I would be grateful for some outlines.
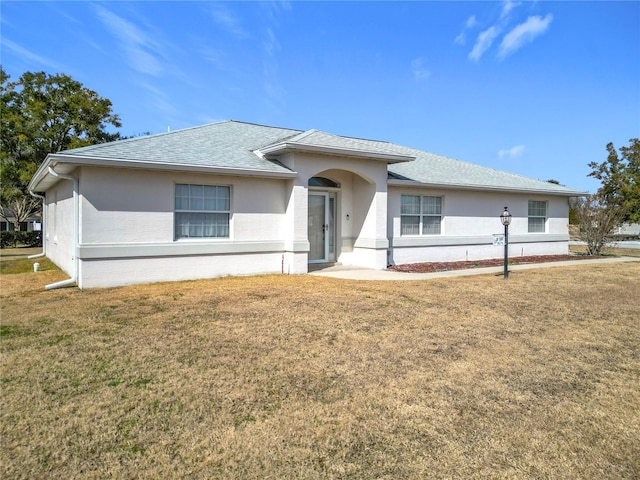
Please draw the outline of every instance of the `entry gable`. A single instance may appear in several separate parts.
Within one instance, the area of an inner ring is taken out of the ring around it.
[[[409,162],[414,160],[415,156],[407,151],[408,149],[386,142],[346,137],[330,134],[316,130],[308,130],[285,140],[270,144],[259,149],[264,156],[277,156],[289,152],[302,152],[322,154],[335,156],[363,158],[385,162],[391,164]]]

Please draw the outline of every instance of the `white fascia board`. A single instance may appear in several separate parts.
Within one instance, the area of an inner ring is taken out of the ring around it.
[[[36,192],[39,191],[37,187],[40,182],[48,173],[48,168],[50,161],[51,154],[48,154],[47,156],[38,169],[30,181],[27,188],[30,191]]]
[[[339,148],[335,147],[318,145],[311,145],[307,144],[282,142],[259,150],[263,155],[284,153],[288,151],[296,151],[316,153],[327,155],[331,155],[373,159],[387,162],[388,164],[407,162],[415,160],[414,156],[399,154],[372,152],[364,150]]]
[[[49,154],[29,184],[30,189],[34,191],[38,191],[37,187],[48,174],[47,166],[52,165],[69,165],[74,167],[81,166],[91,166],[112,167],[146,169],[155,170],[193,172],[226,175],[232,175],[247,176],[265,178],[283,178],[281,179],[294,178],[297,176],[297,172],[293,171],[287,172],[281,172],[243,168],[220,167],[200,165],[191,165],[171,163],[161,163],[132,160],[115,160],[110,158],[57,154]]]
[[[500,192],[540,194],[558,196],[575,197],[588,195],[588,192],[584,192],[573,190],[565,191],[549,190],[530,188],[506,187],[469,184],[443,183],[426,183],[410,180],[400,180],[392,179],[387,182],[388,186],[401,187],[427,188],[442,189],[478,190]]]
[[[245,168],[182,164],[180,163],[163,163],[134,160],[116,160],[108,158],[96,157],[57,155],[57,159],[61,162],[72,164],[117,167],[136,168],[160,170],[181,171],[192,171],[205,173],[215,173],[229,175],[236,175],[266,177],[287,178],[295,178],[298,173],[293,171],[287,172],[282,172]]]

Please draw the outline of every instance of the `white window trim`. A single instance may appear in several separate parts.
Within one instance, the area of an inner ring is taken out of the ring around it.
[[[218,184],[192,183],[190,182],[174,182],[174,190],[173,197],[174,201],[173,210],[173,236],[175,242],[227,242],[232,239],[232,230],[233,192],[232,185]],[[192,185],[199,186],[224,187],[229,189],[229,210],[180,210],[176,208],[176,190],[178,185]],[[228,231],[228,235],[223,237],[214,236],[208,237],[177,237],[176,232],[176,213],[200,213],[204,214],[211,213],[222,213],[228,215],[228,222],[227,227]]]
[[[531,234],[541,234],[547,232],[548,212],[548,201],[542,200],[528,200],[527,232]],[[535,202],[544,204],[545,212],[544,216],[536,215],[531,215],[529,211],[529,202]],[[543,231],[531,231],[531,226],[529,220],[532,219],[540,219],[540,218],[544,219],[544,227]]]
[[[444,217],[443,213],[444,207],[444,196],[438,195],[407,194],[406,194],[400,194],[400,218],[399,233],[401,237],[428,237],[443,236],[443,223]],[[402,216],[420,216],[419,225],[419,234],[402,234]],[[402,214],[402,197],[404,196],[419,197],[420,210],[420,214]],[[423,205],[423,197],[440,198],[440,214],[435,214],[423,213],[422,209]],[[440,217],[439,229],[439,233],[424,233],[424,225],[423,218],[426,217]]]

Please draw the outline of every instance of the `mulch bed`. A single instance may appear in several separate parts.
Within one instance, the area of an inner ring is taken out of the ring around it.
[[[387,268],[394,271],[414,273],[426,273],[478,268],[498,266],[504,266],[504,258],[495,258],[482,260],[449,262],[433,262],[409,264],[390,266]],[[550,255],[528,256],[509,257],[509,265],[530,264],[574,260],[601,258],[603,256],[594,256],[569,254],[570,255]]]

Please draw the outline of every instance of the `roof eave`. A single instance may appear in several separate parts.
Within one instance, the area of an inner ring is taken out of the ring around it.
[[[323,145],[315,145],[300,143],[283,142],[265,147],[259,150],[264,155],[276,155],[288,152],[295,151],[316,153],[320,154],[372,159],[388,162],[388,164],[408,162],[415,160],[414,156],[399,154],[365,151],[367,150],[351,149],[341,148]]]
[[[50,164],[51,154],[48,154],[45,159],[35,173],[31,179],[27,187],[30,192],[39,192],[38,186],[43,179],[48,175],[48,167]]]
[[[489,185],[473,184],[445,183],[428,183],[411,180],[388,179],[387,184],[391,186],[420,187],[425,187],[441,189],[453,189],[476,190],[502,192],[525,193],[541,194],[558,196],[575,197],[588,195],[588,192],[584,192],[575,190],[550,190],[522,187],[494,186]]]
[[[161,163],[133,160],[105,158],[101,157],[55,154],[49,154],[29,183],[29,190],[37,192],[39,186],[48,175],[48,167],[60,164],[79,166],[91,166],[112,167],[145,169],[165,171],[181,171],[227,175],[236,175],[266,178],[280,178],[285,179],[297,177],[297,171],[274,171],[245,168],[179,164],[175,163]]]

